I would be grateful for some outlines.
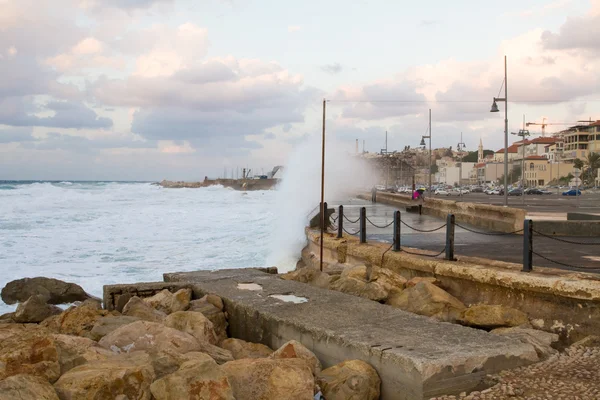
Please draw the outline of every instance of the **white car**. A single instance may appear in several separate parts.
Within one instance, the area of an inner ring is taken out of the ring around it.
[[[438,189],[434,192],[435,195],[439,195],[448,196],[451,194],[449,192],[443,189]]]

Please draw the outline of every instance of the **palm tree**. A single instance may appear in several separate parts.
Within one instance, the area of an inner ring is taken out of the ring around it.
[[[594,182],[596,175],[597,177],[597,172],[596,172],[600,167],[600,154],[598,153],[594,153],[590,152],[587,156],[588,157],[584,160],[584,164],[589,173],[588,177],[591,182]]]

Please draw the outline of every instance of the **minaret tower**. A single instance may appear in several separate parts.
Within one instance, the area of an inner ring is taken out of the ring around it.
[[[484,161],[484,154],[483,149],[482,140],[480,137],[480,141],[478,149],[478,163],[483,163]]]

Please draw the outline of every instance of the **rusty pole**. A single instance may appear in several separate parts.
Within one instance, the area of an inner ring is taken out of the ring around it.
[[[327,100],[323,99],[323,111],[322,134],[322,154],[321,177],[321,200],[320,205],[321,213],[320,211],[321,221],[320,256],[320,271],[323,271],[323,257],[324,235],[325,224],[326,214],[327,210],[324,209],[324,188],[325,166],[325,131],[326,109],[326,101]]]

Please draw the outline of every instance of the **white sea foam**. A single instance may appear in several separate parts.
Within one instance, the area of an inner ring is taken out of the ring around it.
[[[220,187],[196,189],[165,189],[148,184],[96,183],[83,183],[73,182],[70,186],[63,183],[41,183],[12,185],[16,189],[0,191],[0,288],[12,280],[25,277],[46,276],[77,283],[96,296],[101,296],[103,284],[162,280],[162,274],[166,272],[214,269],[271,266],[265,262],[271,250],[269,242],[275,214],[271,212],[275,198],[275,191],[240,192]],[[0,313],[15,309],[0,302]]]

